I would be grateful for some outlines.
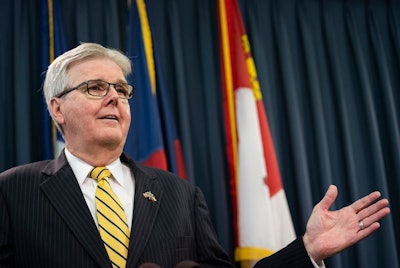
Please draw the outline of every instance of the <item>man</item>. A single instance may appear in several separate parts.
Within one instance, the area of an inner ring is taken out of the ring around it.
[[[13,168],[0,174],[0,267],[136,267],[145,263],[154,263],[164,267],[173,267],[183,260],[193,260],[205,267],[234,267],[217,241],[209,216],[205,200],[198,188],[168,172],[140,165],[123,153],[123,149],[130,123],[130,109],[128,100],[133,96],[134,88],[125,81],[131,70],[130,60],[120,52],[95,44],[85,43],[61,55],[49,66],[44,84],[44,92],[49,112],[65,140],[65,149],[57,159],[38,162]],[[375,202],[379,197],[379,193],[375,192],[338,211],[327,211],[337,196],[336,187],[331,186],[322,201],[316,205],[307,225],[306,233],[281,251],[259,262],[255,267],[311,267],[322,264],[324,259],[356,243],[376,230],[379,226],[378,221],[389,213],[388,202],[385,198]]]

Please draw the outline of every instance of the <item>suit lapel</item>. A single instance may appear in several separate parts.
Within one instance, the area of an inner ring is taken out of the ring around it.
[[[152,177],[145,173],[133,163],[134,167],[133,167],[135,179],[135,194],[134,207],[129,250],[127,267],[136,267],[144,249],[150,236],[153,226],[155,222],[159,207],[162,201],[162,190],[156,178]],[[145,192],[151,192],[157,200],[153,201],[143,195]]]
[[[44,172],[51,176],[41,184],[41,188],[52,204],[64,220],[67,225],[86,250],[99,265],[101,267],[111,267],[109,259],[93,219],[84,199],[83,195],[72,170],[68,164],[63,153],[62,153],[60,157],[45,169]]]

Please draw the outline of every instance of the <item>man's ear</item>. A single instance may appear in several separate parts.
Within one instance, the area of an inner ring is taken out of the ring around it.
[[[63,113],[61,108],[62,104],[62,100],[59,98],[53,98],[50,100],[49,107],[49,111],[52,116],[53,119],[60,125],[62,125],[64,122],[64,118]]]

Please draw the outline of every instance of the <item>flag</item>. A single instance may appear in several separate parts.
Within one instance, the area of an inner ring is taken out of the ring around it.
[[[252,263],[277,251],[295,239],[295,234],[284,190],[282,186],[280,174],[262,98],[255,65],[251,52],[249,41],[245,31],[239,7],[236,0],[218,0],[222,81],[223,91],[223,104],[227,146],[227,154],[230,173],[230,184],[232,189],[236,238],[235,261]]]
[[[131,3],[129,18],[127,38],[128,40],[127,50],[132,62],[132,74],[129,78],[130,82],[136,86],[135,94],[131,106],[131,112],[132,116],[131,128],[125,146],[125,151],[133,157],[137,161],[147,165],[171,171],[183,178],[186,178],[186,174],[180,142],[177,136],[175,123],[169,105],[165,86],[152,37],[150,24],[144,0],[138,0]]]
[[[42,39],[41,43],[42,51],[42,70],[46,71],[48,66],[52,63],[55,58],[63,53],[67,50],[67,44],[64,32],[62,18],[58,2],[58,0],[41,0],[41,35]],[[42,142],[43,146],[43,159],[50,159],[58,156],[64,146],[64,141],[61,135],[57,130],[54,123],[51,118],[47,109],[47,105],[43,99],[42,108],[42,118],[43,138]]]

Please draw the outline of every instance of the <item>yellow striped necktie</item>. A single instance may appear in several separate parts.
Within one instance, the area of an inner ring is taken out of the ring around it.
[[[99,232],[103,241],[113,267],[126,267],[129,243],[129,238],[130,234],[125,213],[121,203],[110,187],[109,180],[111,173],[106,167],[94,167],[88,176],[98,181],[98,185],[95,194],[95,199],[97,214]]]

